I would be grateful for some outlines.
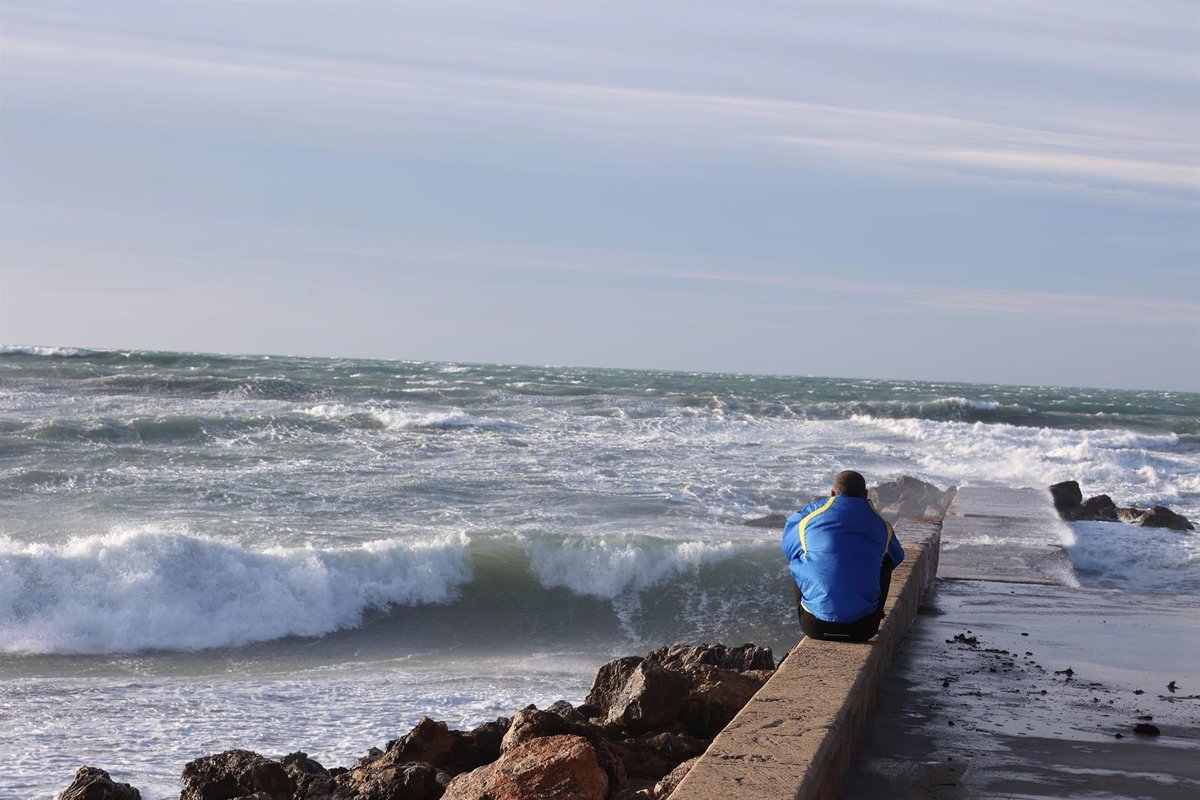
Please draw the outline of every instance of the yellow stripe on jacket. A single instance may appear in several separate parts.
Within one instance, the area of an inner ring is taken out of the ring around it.
[[[805,534],[808,523],[814,518],[829,509],[836,498],[832,495],[822,506],[806,515],[801,521],[798,528],[798,532],[799,540],[803,554],[807,557],[807,552]]]
[[[894,530],[892,525],[887,521],[870,500],[868,500],[868,504],[871,509],[880,519],[884,521],[887,529],[887,536],[885,542],[883,553],[886,556],[891,540],[894,535]]]

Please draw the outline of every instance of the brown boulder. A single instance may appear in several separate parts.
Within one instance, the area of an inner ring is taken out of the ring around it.
[[[338,775],[329,782],[310,788],[304,800],[438,800],[444,793],[445,773],[427,763],[389,763],[380,758]]]
[[[708,744],[706,740],[688,735],[666,732],[663,732],[642,737],[637,740],[640,746],[655,753],[665,760],[674,765],[699,755],[707,749]]]
[[[141,796],[139,790],[126,783],[115,783],[105,770],[84,765],[77,769],[72,784],[59,795],[59,800],[140,800]]]
[[[1086,520],[1113,521],[1118,518],[1116,505],[1108,495],[1102,494],[1090,498],[1084,502],[1076,512],[1075,519]]]
[[[446,723],[422,717],[410,732],[388,744],[387,750],[382,755],[362,762],[379,766],[384,764],[397,765],[424,761],[452,774],[469,771],[499,758],[501,740],[508,729],[509,721],[503,718],[480,726],[470,732],[450,730]]]
[[[1133,507],[1118,507],[1115,511],[1118,520],[1124,522],[1138,522],[1146,510]]]
[[[773,670],[750,670],[741,672],[704,665],[699,665],[691,669],[692,685],[684,718],[689,731],[696,736],[710,738],[722,730],[758,691],[773,674]]]
[[[1081,506],[1083,498],[1081,489],[1077,481],[1071,480],[1050,485],[1049,489],[1055,508],[1064,519],[1070,518],[1068,516]]]
[[[1192,523],[1184,516],[1175,512],[1164,506],[1155,505],[1140,516],[1137,523],[1143,527],[1165,528],[1180,531],[1190,531],[1195,529]]]
[[[599,708],[606,714],[611,705],[613,699],[622,689],[636,667],[644,660],[637,656],[626,656],[603,664],[598,670],[585,704]]]
[[[253,752],[244,750],[232,750],[196,759],[186,764],[182,774],[183,788],[179,800],[231,800],[260,792],[265,794],[272,800],[291,800],[295,791],[295,783],[283,765]]]
[[[306,795],[309,787],[315,783],[327,781],[330,777],[329,772],[318,762],[309,758],[306,753],[298,751],[287,755],[280,759],[280,763],[296,785],[296,795],[302,797]]]
[[[626,775],[624,761],[600,728],[586,721],[574,718],[574,710],[567,704],[556,704],[558,713],[539,710],[534,706],[530,706],[514,715],[511,724],[500,745],[500,752],[506,753],[531,740],[544,737],[568,735],[579,736],[587,739],[595,751],[598,762],[607,775],[612,786],[616,786],[624,782]],[[570,709],[570,713],[564,713],[563,705]]]
[[[609,748],[621,762],[626,778],[621,784],[622,788],[631,781],[649,780],[652,784],[672,769],[676,762],[667,761],[652,749],[644,746],[636,739],[631,738],[610,743]]]
[[[585,735],[581,729],[584,725],[549,711],[536,709],[536,706],[529,706],[514,715],[510,726],[501,741],[500,752],[505,753],[533,739],[550,736],[567,735]]]
[[[598,763],[595,751],[586,739],[579,736],[564,735],[534,738],[506,752],[494,763],[455,777],[446,789],[443,800],[564,800],[604,800],[609,791],[609,779]]]
[[[707,748],[709,742],[689,735],[667,732],[660,732],[613,743],[612,747],[623,762],[630,783],[640,780],[658,781],[680,763],[703,753]]]
[[[642,662],[637,665],[619,692],[612,699],[608,709],[607,722],[632,731],[644,731],[666,727],[680,718],[687,706],[691,684],[687,675],[677,671],[665,669],[651,663]]]
[[[656,785],[654,791],[654,798],[668,798],[674,791],[686,775],[695,764],[699,757],[688,760],[680,764],[661,780]]]
[[[739,671],[752,670],[774,670],[773,654],[771,649],[749,644],[734,648],[719,644],[704,643],[699,645],[676,644],[650,652],[645,658],[647,662],[669,669],[687,673],[694,667],[701,665],[708,665],[722,669]]]

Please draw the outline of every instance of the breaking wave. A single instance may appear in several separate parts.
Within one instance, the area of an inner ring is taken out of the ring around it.
[[[464,537],[445,537],[413,542],[373,542],[349,549],[279,548],[258,551],[187,532],[141,528],[70,540],[66,545],[24,544],[0,537],[0,650],[11,653],[107,653],[146,650],[188,650],[237,645],[291,635],[316,636],[359,624],[368,608],[448,602],[472,575]]]
[[[522,427],[516,423],[454,411],[420,411],[369,404],[358,405],[333,403],[315,405],[304,412],[310,416],[321,419],[336,421],[352,427],[379,428],[394,430],[470,428],[505,429]]]
[[[95,354],[95,351],[79,348],[55,346],[36,346],[0,345],[0,356],[20,355],[52,357],[89,357]]]
[[[377,541],[346,548],[282,547],[259,550],[181,530],[137,528],[75,539],[61,545],[25,544],[0,537],[0,651],[17,654],[99,654],[162,650],[183,651],[242,645],[290,636],[318,637],[362,625],[368,614],[407,607],[438,605],[446,608],[444,619],[468,618],[474,625],[487,616],[479,601],[520,608],[504,624],[526,627],[548,624],[565,613],[581,619],[586,613],[626,627],[625,614],[640,604],[639,594],[659,586],[658,602],[697,591],[697,576],[718,594],[766,572],[779,572],[774,535],[768,541],[683,542],[646,536],[607,537],[578,541],[568,537],[507,535],[473,540],[462,533],[421,539]],[[737,555],[749,557],[738,571],[711,570]]]

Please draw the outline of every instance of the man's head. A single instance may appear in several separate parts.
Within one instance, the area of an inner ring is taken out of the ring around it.
[[[831,492],[831,496],[844,495],[865,499],[869,496],[865,480],[860,473],[850,470],[845,470],[837,474],[834,479]]]

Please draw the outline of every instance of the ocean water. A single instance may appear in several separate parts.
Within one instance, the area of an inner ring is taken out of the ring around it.
[[[562,698],[579,702],[602,661],[675,641],[757,642],[784,652],[798,637],[777,532],[743,526],[745,518],[793,510],[824,490],[836,470],[855,467],[876,484],[908,473],[939,484],[1039,486],[1070,478],[1125,505],[1162,503],[1200,520],[1200,394],[615,370],[5,347],[0,359],[0,798],[50,798],[66,787],[78,763],[96,765],[141,788],[148,800],[178,796],[181,765],[199,755],[239,746],[276,756],[301,748],[328,766],[342,765],[405,731],[424,713],[462,727]],[[1200,594],[1200,536],[1111,524],[1052,524],[1044,535],[1069,549],[1080,584],[1140,591]]]

